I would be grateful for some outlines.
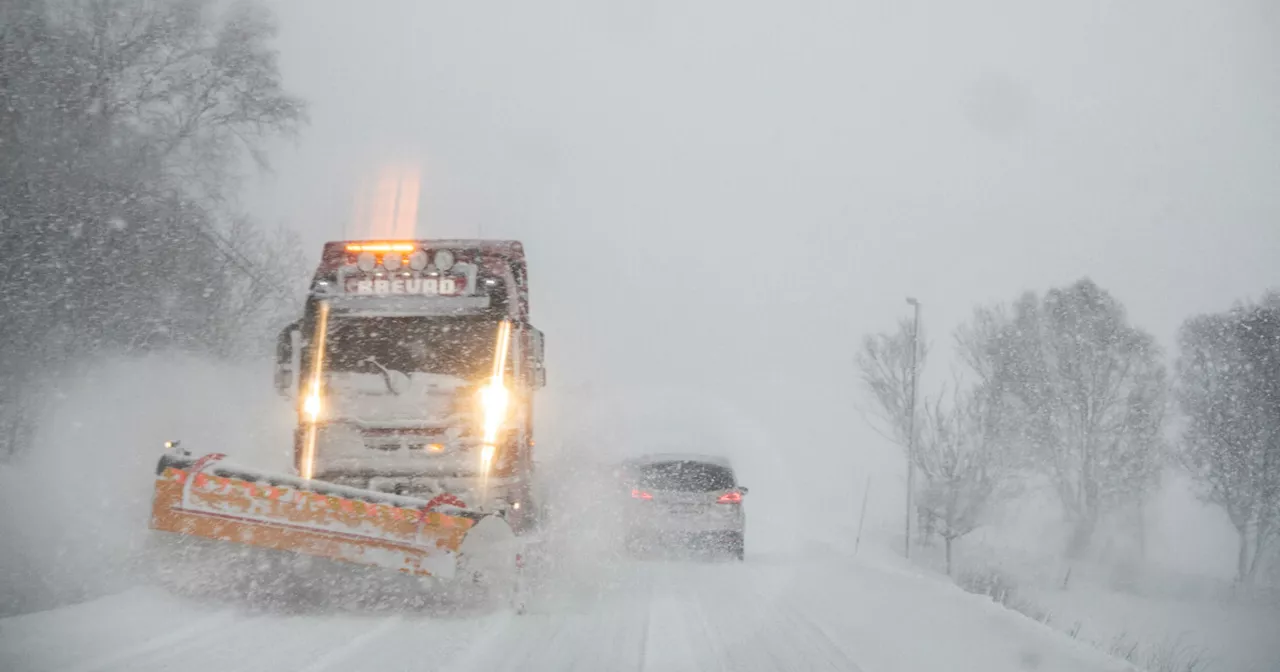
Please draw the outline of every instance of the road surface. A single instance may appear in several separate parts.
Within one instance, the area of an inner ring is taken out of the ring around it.
[[[864,672],[903,672],[1032,670],[1066,672],[1132,669],[1091,648],[983,599],[864,545],[859,558],[830,544],[813,544],[786,552],[748,552],[747,562],[639,561],[581,554],[557,569],[522,616],[503,609],[465,615],[429,609],[365,611],[328,607],[322,610],[284,611],[231,601],[216,603],[179,596],[141,581],[137,587],[81,604],[0,620],[0,669],[11,671],[73,670],[77,672],[167,670],[190,672],[239,670],[448,670],[452,671],[627,670],[860,670]]]

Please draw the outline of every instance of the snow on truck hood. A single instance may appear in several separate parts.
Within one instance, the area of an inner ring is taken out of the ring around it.
[[[387,377],[381,374],[359,373],[329,373],[327,384],[328,415],[331,419],[368,422],[424,421],[440,421],[457,414],[466,414],[470,411],[463,394],[472,384],[457,376],[416,372],[408,374],[393,371],[389,374],[394,391],[388,387]]]

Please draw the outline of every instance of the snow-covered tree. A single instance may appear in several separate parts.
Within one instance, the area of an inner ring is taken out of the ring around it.
[[[0,300],[6,308],[0,331],[0,455],[23,446],[33,408],[44,392],[88,357],[107,351],[147,349],[162,344],[222,354],[243,350],[245,340],[228,339],[227,325],[277,311],[294,297],[264,279],[299,261],[295,251],[255,229],[235,226],[234,191],[238,166],[248,157],[261,158],[261,142],[269,136],[291,132],[304,121],[303,104],[282,89],[275,53],[269,46],[275,27],[260,5],[244,1],[221,13],[211,0],[9,0],[0,4],[0,252],[6,264],[0,275]]]
[[[1129,324],[1122,304],[1087,278],[1068,287],[1050,290],[1043,298],[1027,292],[1008,306],[982,307],[956,334],[957,353],[975,379],[967,388],[958,386],[953,403],[930,402],[918,430],[924,433],[915,463],[924,475],[928,515],[953,539],[973,528],[990,499],[975,496],[974,484],[1010,483],[1020,470],[1037,469],[1048,477],[1074,530],[1067,549],[1076,554],[1085,551],[1102,516],[1125,507],[1139,508],[1156,485],[1166,455],[1162,432],[1169,382],[1159,349],[1150,335]],[[859,371],[887,435],[904,445],[909,435],[911,323],[904,321],[895,333],[865,337],[858,359]]]
[[[1022,424],[1020,441],[1050,480],[1074,529],[1067,550],[1078,554],[1088,546],[1101,516],[1122,506],[1138,506],[1157,481],[1165,453],[1161,435],[1167,391],[1167,374],[1154,338],[1129,324],[1120,302],[1086,278],[1064,288],[1051,290],[1041,299],[1027,293],[1014,303],[1006,324],[987,332],[979,349],[992,357],[986,367],[1003,394],[1016,403]]]
[[[1280,534],[1280,293],[1272,292],[1259,303],[1241,305],[1225,313],[1196,316],[1186,321],[1181,328],[1176,397],[1188,423],[1181,438],[1181,456],[1209,501],[1223,507],[1239,534],[1237,580],[1249,584],[1256,578],[1261,560]]]

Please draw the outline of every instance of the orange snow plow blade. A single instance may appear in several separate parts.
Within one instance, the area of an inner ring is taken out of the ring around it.
[[[457,568],[461,548],[467,533],[490,515],[454,507],[434,510],[434,502],[257,471],[225,463],[217,453],[198,458],[167,453],[158,463],[150,527],[155,530],[320,557],[350,563],[379,567],[413,575],[452,578]]]

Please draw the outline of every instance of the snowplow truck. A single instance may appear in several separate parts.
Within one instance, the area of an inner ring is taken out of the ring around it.
[[[197,456],[178,448],[162,457],[157,472],[151,527],[158,530],[297,553],[444,579],[519,563],[519,537],[536,528],[540,509],[533,485],[533,399],[545,382],[542,333],[530,324],[526,261],[519,241],[459,240],[327,242],[307,296],[302,317],[285,327],[278,338],[275,387],[297,404],[293,474],[274,474],[231,463],[220,453]]]

